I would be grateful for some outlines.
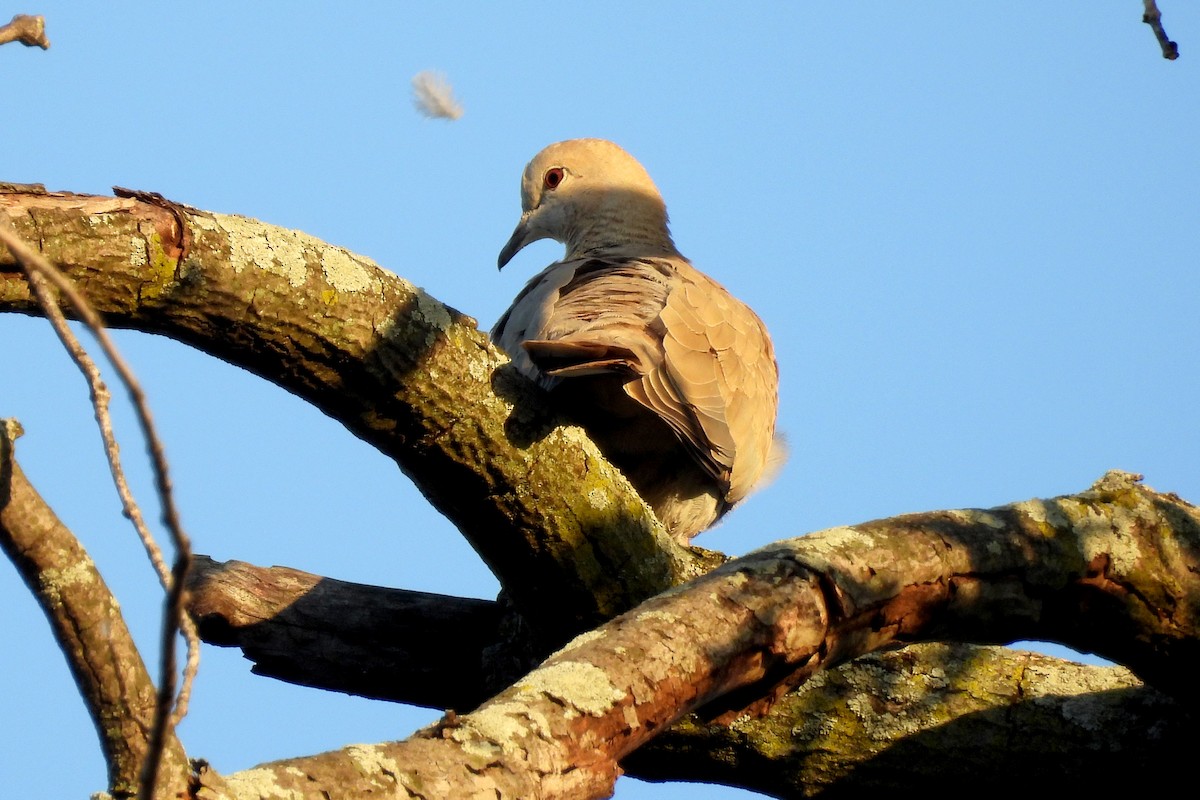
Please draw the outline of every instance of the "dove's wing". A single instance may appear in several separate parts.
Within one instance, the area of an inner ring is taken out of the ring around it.
[[[664,421],[707,473],[721,485],[730,505],[745,496],[762,473],[772,446],[777,398],[777,372],[772,346],[763,324],[753,312],[718,284],[681,259],[633,259],[622,262],[594,258],[556,264],[535,278],[497,325],[498,341],[508,350],[519,343],[518,366],[550,387],[561,380],[609,373],[626,374],[625,393]]]

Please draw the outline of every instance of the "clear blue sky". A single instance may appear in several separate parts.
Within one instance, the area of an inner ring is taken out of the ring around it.
[[[518,179],[525,162],[546,143],[578,136],[610,137],[642,160],[666,197],[679,249],[758,310],[773,333],[782,372],[781,419],[792,453],[782,476],[698,542],[736,555],[775,539],[909,511],[991,505],[1082,490],[1110,467],[1145,473],[1147,484],[1200,502],[1197,346],[1200,342],[1200,6],[1187,0],[1159,0],[1183,58],[1165,62],[1135,0],[1083,3],[808,3],[401,4],[53,2],[11,9],[46,15],[52,50],[0,47],[7,108],[0,179],[99,194],[117,185],[158,192],[187,204],[293,227],[371,257],[489,327],[530,275],[562,252],[548,241],[526,249],[501,275],[494,263],[519,214]],[[165,339],[127,333],[116,337],[144,383],[166,442],[187,530],[198,552],[397,587],[492,598],[498,586],[479,560],[389,461],[284,391]],[[111,489],[83,383],[43,321],[0,316],[0,413],[26,425],[17,456],[33,482],[85,543],[115,590],[145,652],[154,656],[159,607],[151,573]],[[191,713],[179,731],[189,751],[227,773],[267,760],[404,736],[437,714],[297,688],[253,676],[237,651],[205,648]],[[40,613],[8,564],[0,565],[0,626],[8,643],[0,657],[1,779],[11,797],[80,798],[106,784],[96,737]],[[419,117],[410,102],[409,78],[429,67],[447,74],[467,112],[454,123]],[[743,791],[620,781],[618,800],[746,797]],[[150,518],[157,516],[134,424],[116,401],[125,457]]]

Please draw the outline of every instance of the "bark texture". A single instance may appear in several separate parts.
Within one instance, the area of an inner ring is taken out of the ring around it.
[[[507,605],[356,586],[282,569],[201,562],[191,585],[190,608],[211,641],[241,646],[269,674],[310,685],[464,709],[408,739],[289,759],[224,777],[199,764],[193,794],[203,798],[315,797],[578,798],[607,796],[627,757],[670,728],[672,736],[630,763],[643,775],[717,779],[781,796],[859,790],[891,781],[906,759],[988,761],[963,742],[999,728],[999,737],[1029,737],[1033,719],[1065,747],[1058,765],[1086,771],[1098,765],[1090,750],[1118,753],[1131,765],[1155,762],[1126,739],[1076,721],[1118,713],[1172,720],[1141,738],[1170,753],[1179,710],[1195,708],[1200,609],[1200,515],[1186,501],[1142,487],[1135,476],[1112,472],[1082,494],[999,507],[908,515],[783,541],[734,561],[673,543],[638,497],[577,430],[562,426],[544,396],[515,373],[470,320],[360,257],[297,233],[242,218],[196,211],[141,192],[106,198],[0,186],[0,211],[72,278],[112,325],[165,334],[259,374],[308,400],[393,458],[482,555],[504,585]],[[977,650],[910,649],[839,668],[862,654],[938,639],[977,642],[1047,639],[1106,655],[1155,688],[1140,687],[1127,673],[1082,671],[1082,682],[1060,690],[1074,669],[1027,660],[995,680],[1004,688],[977,689],[988,673]],[[24,278],[0,252],[0,311],[38,313]],[[462,628],[458,651],[437,655],[425,640],[433,614]],[[588,629],[498,694],[497,662],[521,664]],[[1026,770],[989,754],[1012,775],[1042,776],[1045,758]],[[11,497],[25,492],[14,465],[5,477]],[[114,702],[84,691],[88,704],[103,710]],[[1053,750],[995,745],[1006,752],[1036,754]],[[88,563],[79,550],[59,570]],[[912,710],[911,727],[887,722]]]
[[[926,794],[931,786],[987,786],[990,790],[1036,796],[1114,792],[1180,785],[1189,770],[1193,720],[1185,706],[1146,686],[1124,668],[1086,666],[1009,648],[927,643],[866,656],[818,675],[778,701],[764,717],[743,717],[726,726],[692,714],[622,762],[629,773],[648,780],[694,780],[739,786],[774,797],[865,797],[869,792]]]
[[[472,709],[498,688],[489,656],[501,646],[503,611],[495,602],[347,583],[283,567],[263,568],[240,562],[219,563],[200,555],[189,574],[189,609],[206,643],[238,647],[255,663],[254,672],[293,683],[441,709]]]
[[[736,725],[819,672],[863,654],[902,643],[947,636],[1001,642],[1017,638],[1046,638],[1109,655],[1119,654],[1166,692],[1189,707],[1194,703],[1193,668],[1200,594],[1200,512],[1181,500],[1140,486],[1132,475],[1112,472],[1087,491],[1074,496],[1028,501],[994,509],[917,514],[822,532],[772,545],[654,598],[572,642],[514,685],[466,716],[448,715],[439,725],[373,753],[387,764],[371,778],[425,797],[498,796],[559,798],[607,796],[619,761],[687,713],[697,710],[717,724]],[[262,766],[279,779],[278,791],[293,789],[293,770],[318,783],[327,770],[342,770],[347,753],[343,751]],[[1117,640],[1097,636],[1100,629],[1122,630]]]
[[[472,543],[522,610],[535,609],[545,640],[557,643],[702,570],[704,562],[671,542],[648,508],[578,429],[560,426],[543,393],[514,371],[473,321],[367,259],[302,234],[241,217],[197,211],[141,192],[115,198],[45,192],[35,187],[8,185],[0,204],[22,235],[74,280],[110,325],[164,334],[244,368],[301,396],[394,459],[424,494]],[[0,253],[0,311],[37,312],[28,287],[6,253]]]
[[[738,786],[778,797],[836,796],[872,788],[922,787],[934,780],[963,780],[1017,788],[1034,783],[1044,787],[1109,790],[1119,781],[1144,781],[1147,774],[1170,776],[1182,769],[1181,751],[1191,739],[1186,706],[1145,685],[1124,667],[1089,667],[1006,648],[934,643],[869,655],[817,676],[779,699],[764,716],[744,715],[726,726],[700,713],[689,714],[620,763],[628,773],[648,780],[697,780]],[[334,581],[283,567],[262,568],[242,563],[221,564],[201,559],[193,573],[191,607],[209,641],[241,647],[259,674],[401,702],[465,710],[501,688],[490,667],[475,677],[484,683],[441,681],[436,673],[422,686],[427,662],[461,676],[469,668],[441,662],[442,650],[419,636],[396,635],[426,599],[416,593]],[[503,636],[497,627],[470,628],[473,612],[454,622],[479,649],[455,655],[468,664],[489,663],[499,646],[486,635]],[[451,614],[459,601],[445,597],[449,607],[431,613]],[[329,601],[313,595],[314,585],[329,591]],[[376,683],[374,673],[392,675],[393,681]],[[436,702],[423,703],[432,687],[437,688]]]
[[[148,746],[156,699],[156,689],[119,610],[119,605],[83,547],[32,487],[12,455],[20,427],[12,420],[0,420],[0,548],[8,555],[44,611],[95,724],[109,770],[110,792],[117,798],[136,796],[141,768]],[[189,768],[182,745],[173,734],[167,734],[156,798],[187,798]]]

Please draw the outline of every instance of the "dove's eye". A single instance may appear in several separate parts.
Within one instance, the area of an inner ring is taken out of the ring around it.
[[[544,179],[544,187],[548,190],[552,190],[556,189],[563,179],[564,175],[563,169],[559,167],[549,169],[545,174]]]

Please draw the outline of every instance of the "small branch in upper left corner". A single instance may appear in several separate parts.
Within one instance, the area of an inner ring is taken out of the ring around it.
[[[10,22],[0,27],[0,44],[17,41],[27,46],[37,46],[43,49],[49,49],[50,43],[45,34],[44,16],[38,15],[30,15],[16,14]]]

